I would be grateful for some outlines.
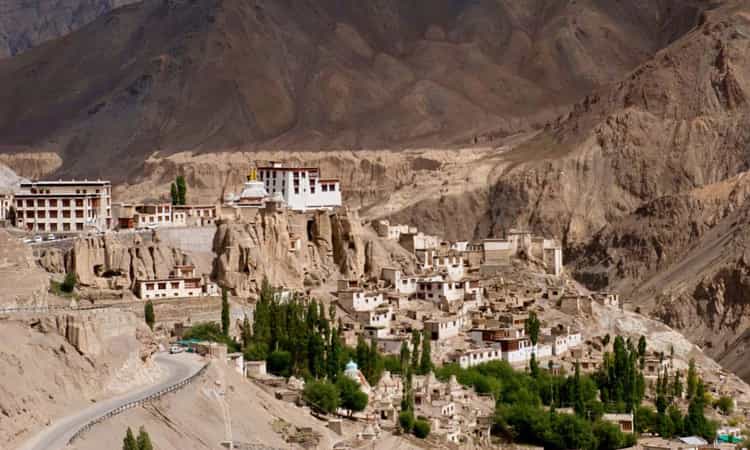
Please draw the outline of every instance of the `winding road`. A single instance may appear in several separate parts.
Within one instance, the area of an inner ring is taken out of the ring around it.
[[[21,446],[18,450],[57,450],[64,449],[73,435],[92,420],[102,416],[111,411],[128,403],[144,399],[158,392],[181,382],[189,378],[203,367],[201,360],[193,354],[184,353],[173,355],[161,353],[154,358],[156,363],[168,371],[169,375],[162,378],[154,384],[147,386],[142,386],[127,394],[98,402],[85,409],[55,421]]]

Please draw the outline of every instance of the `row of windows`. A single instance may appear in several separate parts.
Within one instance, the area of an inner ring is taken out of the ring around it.
[[[26,226],[29,231],[33,231],[35,230],[43,232],[56,232],[61,231],[65,232],[70,231],[83,231],[83,223],[77,222],[73,228],[70,223],[64,223],[60,226],[56,223],[44,224],[46,223],[35,223],[31,222],[26,224]]]
[[[51,199],[47,200],[43,199],[38,199],[36,200],[25,200],[25,207],[33,207],[35,206],[40,207],[58,207],[58,200],[56,199]],[[70,199],[63,199],[59,201],[59,203],[64,207],[69,207],[72,202]],[[73,203],[75,206],[82,207],[84,206],[84,199],[76,199]],[[24,200],[17,200],[16,204],[18,208],[22,208],[24,205]]]
[[[37,211],[31,211],[27,210],[24,214],[19,213],[20,216],[29,219],[37,218],[44,219],[48,217],[53,219],[58,218],[58,211],[54,210],[48,212],[43,210]],[[75,210],[74,218],[84,218],[85,215],[83,210]],[[60,216],[60,217],[65,218],[71,218],[71,210],[64,210]],[[88,215],[89,219],[94,217],[94,213],[92,210],[88,210]]]
[[[51,191],[48,189],[41,189],[31,188],[30,191],[31,194],[51,194]],[[84,194],[88,193],[88,189],[76,189],[76,194]],[[99,194],[100,193],[100,189],[95,189],[95,193]]]

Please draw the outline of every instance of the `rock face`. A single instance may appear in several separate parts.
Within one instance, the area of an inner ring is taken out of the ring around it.
[[[182,251],[163,245],[151,238],[146,242],[138,235],[107,235],[103,236],[81,238],[75,241],[72,249],[64,258],[67,270],[75,272],[80,285],[110,289],[129,289],[133,287],[135,279],[166,278],[175,265],[190,263],[189,259]],[[53,260],[52,268],[59,266],[59,259]]]
[[[35,264],[31,249],[18,238],[13,236],[0,228],[0,307],[39,306],[46,306],[49,286],[49,276]]]
[[[331,0],[302,0],[291,2],[228,0],[167,1],[148,0],[114,10],[66,37],[0,62],[0,142],[11,151],[55,151],[65,160],[59,173],[84,175],[123,167],[108,174],[115,182],[137,177],[144,160],[158,147],[162,155],[189,149],[204,152],[239,149],[313,149],[412,148],[425,145],[468,144],[538,127],[594,88],[615,81],[664,46],[691,29],[707,2],[696,0],[665,0],[658,2],[623,2],[616,0],[581,0],[574,2],[524,1],[386,0],[357,4]],[[85,62],[73,65],[66,63],[84,55]]]
[[[0,440],[6,448],[15,448],[54,420],[91,405],[92,401],[120,394],[162,374],[147,359],[155,350],[153,338],[147,326],[132,313],[112,310],[48,315],[20,320],[4,320],[0,329],[0,371],[3,375],[3,381],[0,385]]]
[[[12,0],[1,0],[0,5],[0,58],[13,56],[49,40],[58,38],[78,29],[100,16],[119,6],[137,1],[133,0],[36,0],[20,2]]]
[[[271,284],[300,289],[306,286],[315,286],[335,280],[341,277],[352,279],[363,277],[382,267],[392,254],[384,250],[376,251],[366,249],[383,246],[373,234],[365,232],[356,212],[340,209],[332,212],[320,211],[303,214],[285,210],[260,210],[254,219],[240,222],[221,222],[218,226],[214,242],[214,251],[218,255],[215,261],[214,277],[223,286],[233,290],[238,295],[247,295],[257,293],[265,276]],[[408,257],[400,260],[399,266],[414,267]]]

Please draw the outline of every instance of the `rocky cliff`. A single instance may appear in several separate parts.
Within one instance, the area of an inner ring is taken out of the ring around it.
[[[293,288],[313,287],[332,282],[340,278],[354,279],[378,274],[385,265],[395,264],[400,267],[413,268],[415,263],[404,250],[383,242],[371,232],[364,230],[359,217],[356,213],[347,209],[341,209],[331,212],[325,211],[298,213],[287,210],[262,210],[252,219],[240,221],[223,221],[218,226],[214,241],[214,251],[218,255],[215,261],[214,277],[223,286],[233,290],[238,295],[247,295],[257,293],[265,276],[274,285],[281,285]]]
[[[4,230],[0,229],[0,308],[7,307],[34,306],[47,306],[49,283],[49,276],[37,266],[30,247],[22,242],[20,238],[12,235]]]
[[[133,288],[135,279],[160,278],[167,278],[175,265],[187,264],[191,262],[189,256],[182,251],[161,243],[156,231],[152,235],[143,237],[135,234],[108,234],[104,236],[90,236],[77,239],[70,250],[64,251],[56,249],[40,250],[37,262],[50,273],[74,272],[80,286],[117,290]]]
[[[148,327],[132,313],[113,310],[83,313],[68,313],[10,320],[4,317],[0,329],[0,371],[4,379],[0,386],[0,441],[9,448],[13,448],[32,436],[42,427],[74,410],[82,409],[99,399],[117,395],[162,375],[148,358],[156,349]]]

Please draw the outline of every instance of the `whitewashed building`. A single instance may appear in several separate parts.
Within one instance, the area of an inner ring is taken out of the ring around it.
[[[503,358],[501,349],[497,347],[483,347],[485,348],[471,349],[463,351],[457,351],[450,356],[450,360],[458,364],[463,368],[467,368],[492,361],[498,360],[502,360]]]
[[[264,185],[265,189],[269,195],[280,194],[289,209],[300,211],[337,208],[342,205],[341,185],[339,179],[329,178],[322,178],[320,168],[304,167],[285,167],[280,163],[273,162],[270,166],[258,168],[259,179]]]
[[[365,326],[380,327],[390,327],[393,312],[391,308],[383,306],[385,307],[379,307],[372,310],[354,312],[356,319]]]
[[[145,300],[163,298],[182,298],[208,296],[217,295],[219,290],[216,284],[208,280],[204,280],[203,277],[196,275],[194,266],[190,265],[175,266],[168,277],[163,279],[137,279],[135,282],[135,292],[138,297]]]
[[[105,230],[112,228],[111,199],[111,182],[102,180],[92,181],[85,180],[81,181],[74,180],[66,181],[37,181],[21,183],[19,191],[15,193],[14,198],[17,217],[16,222],[18,227],[32,231],[56,233],[61,232],[80,232],[88,229]]]
[[[435,319],[431,319],[424,322],[424,330],[430,333],[431,340],[441,341],[442,340],[458,336],[464,324],[464,317],[456,315],[455,316],[443,317]]]
[[[0,191],[0,221],[8,219],[8,216],[10,212],[10,208],[13,207],[13,194],[9,192],[4,193]]]
[[[367,292],[362,289],[348,289],[338,291],[337,296],[339,305],[350,313],[365,311],[371,311],[385,303],[383,293]]]

